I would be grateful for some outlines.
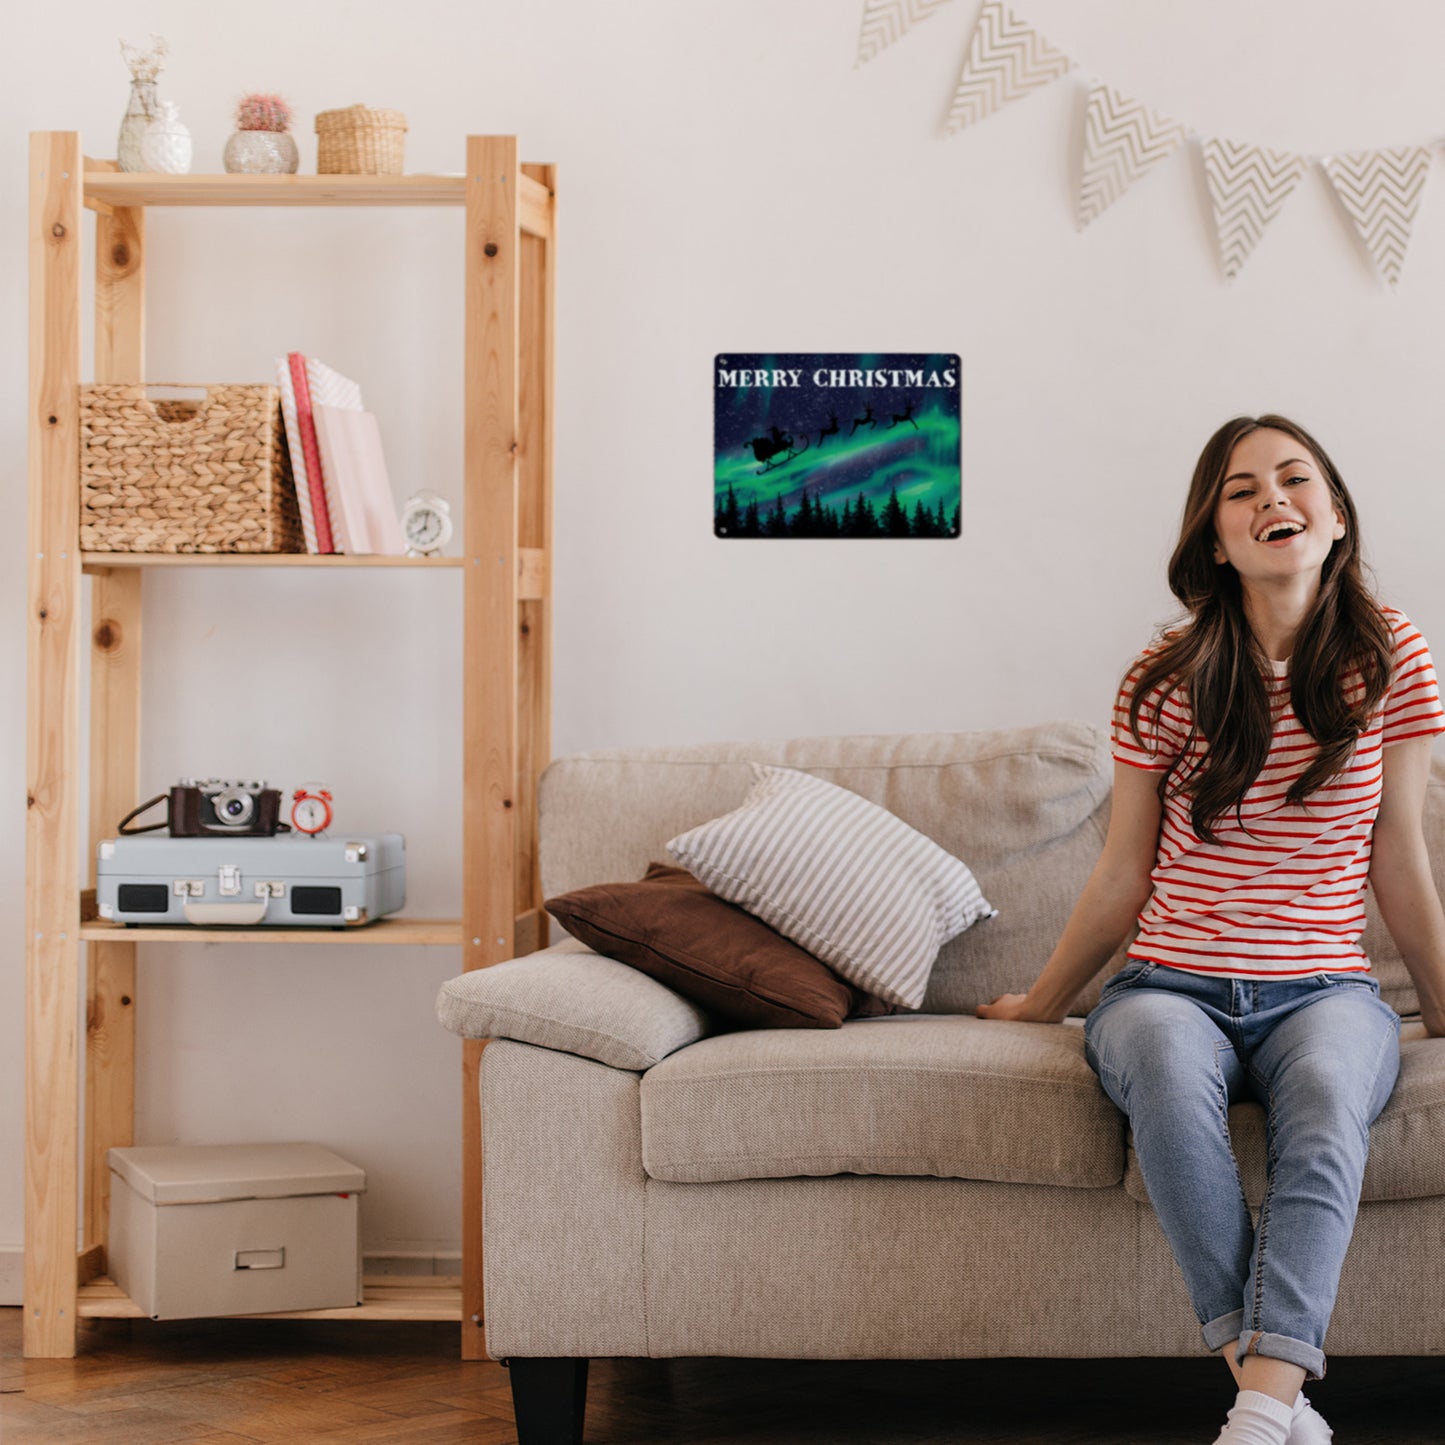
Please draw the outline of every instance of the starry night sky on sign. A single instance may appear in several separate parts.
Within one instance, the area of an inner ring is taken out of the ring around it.
[[[874,354],[722,353],[714,359],[715,433],[715,506],[732,490],[741,505],[773,506],[779,497],[790,514],[801,505],[806,490],[823,504],[841,506],[844,499],[862,494],[880,506],[895,491],[903,505],[958,510],[960,491],[960,363],[957,354]],[[918,372],[939,385],[815,385],[817,371]],[[799,385],[721,385],[722,374],[744,372],[800,371]],[[774,426],[791,444],[761,461],[749,443],[753,438],[772,438]],[[857,424],[871,409],[872,424]],[[766,460],[782,463],[762,471]],[[911,420],[901,420],[912,402]]]

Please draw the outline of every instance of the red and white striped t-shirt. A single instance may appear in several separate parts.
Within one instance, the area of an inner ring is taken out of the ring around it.
[[[1220,844],[1206,844],[1193,831],[1187,794],[1171,793],[1165,800],[1151,897],[1139,917],[1139,933],[1129,955],[1212,977],[1287,979],[1327,972],[1367,971],[1370,965],[1360,945],[1374,821],[1382,798],[1382,749],[1400,741],[1445,732],[1445,714],[1428,646],[1418,630],[1397,610],[1384,606],[1382,612],[1395,637],[1391,686],[1343,771],[1299,805],[1286,802],[1286,793],[1319,751],[1293,713],[1286,663],[1273,663],[1274,676],[1266,679],[1274,723],[1266,764],[1243,798],[1240,821],[1230,808],[1213,825]],[[1129,706],[1146,652],[1128,670],[1113,715],[1113,757],[1134,767],[1161,772],[1183,751],[1192,721],[1188,692],[1177,688],[1156,717],[1157,687],[1140,710],[1141,748],[1129,728]],[[1356,668],[1345,677],[1347,699],[1359,697],[1364,681]],[[1185,768],[1208,747],[1196,738]]]

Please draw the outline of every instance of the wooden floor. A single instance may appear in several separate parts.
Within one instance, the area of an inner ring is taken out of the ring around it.
[[[0,1309],[0,1442],[48,1445],[338,1441],[513,1445],[508,1372],[497,1363],[461,1363],[455,1325],[298,1322],[85,1322],[81,1356],[69,1361],[23,1361],[19,1309]],[[1209,1445],[1234,1397],[1224,1364],[1202,1359],[1129,1361],[789,1362],[770,1360],[593,1361],[585,1435],[590,1445],[841,1445]],[[1335,1445],[1441,1445],[1445,1440],[1445,1360],[1340,1358],[1310,1393],[1336,1431]]]

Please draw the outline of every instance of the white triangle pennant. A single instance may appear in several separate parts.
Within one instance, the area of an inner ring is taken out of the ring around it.
[[[1212,138],[1203,140],[1204,163],[1217,233],[1222,266],[1227,279],[1234,279],[1270,222],[1276,217],[1306,171],[1304,158],[1245,143]]]
[[[1172,154],[1189,134],[1183,125],[1162,116],[1106,84],[1096,82],[1091,86],[1085,125],[1084,151],[1079,202],[1079,227],[1085,227],[1119,197],[1138,178]]]
[[[1430,149],[1427,145],[1323,157],[1321,164],[1385,281],[1393,288],[1398,282],[1429,171]]]
[[[931,14],[949,0],[865,0],[859,39],[859,50],[856,65],[862,65],[898,39],[916,23]]]
[[[1001,0],[985,0],[951,105],[946,128],[950,134],[985,117],[1006,104],[1064,75],[1073,63],[1027,23],[1019,20]]]

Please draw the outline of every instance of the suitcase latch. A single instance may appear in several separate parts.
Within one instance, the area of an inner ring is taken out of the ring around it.
[[[237,865],[221,865],[218,870],[218,889],[221,896],[238,896],[241,892],[241,868]]]

